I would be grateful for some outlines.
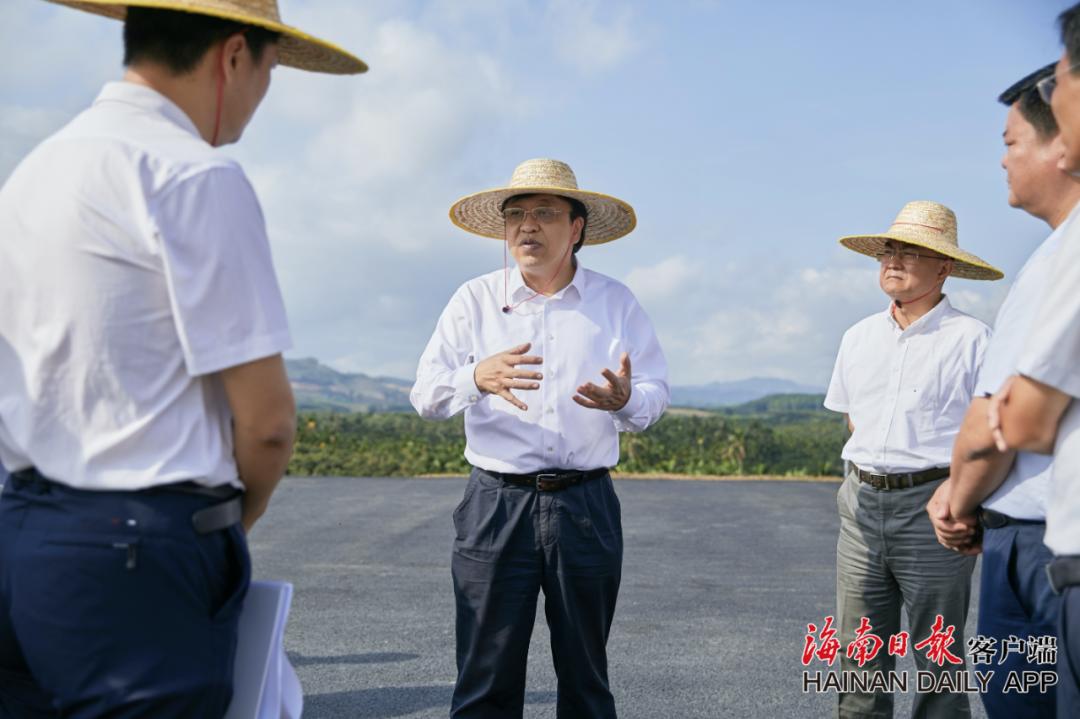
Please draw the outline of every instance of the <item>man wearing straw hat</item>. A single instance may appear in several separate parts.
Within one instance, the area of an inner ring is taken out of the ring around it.
[[[292,396],[280,355],[289,345],[289,333],[259,204],[241,168],[215,147],[237,141],[264,95],[275,63],[336,74],[362,72],[365,64],[346,52],[281,23],[274,0],[85,0],[61,4],[124,20],[124,81],[107,83],[92,106],[26,156],[0,192],[0,390],[0,462],[11,471],[0,500],[0,716],[222,717],[230,702],[238,617],[251,569],[244,533],[264,511],[291,453],[295,422]]]
[[[626,286],[582,266],[575,255],[582,246],[614,241],[633,230],[636,220],[631,206],[613,197],[580,189],[568,164],[539,158],[518,165],[508,186],[467,196],[451,206],[451,221],[469,232],[501,240],[518,265],[496,271],[464,283],[451,298],[420,361],[411,401],[424,418],[443,419],[465,410],[466,458],[474,466],[460,506],[455,510],[452,573],[456,599],[457,679],[450,716],[488,719],[522,716],[526,662],[539,590],[543,589],[558,687],[558,717],[616,717],[608,682],[606,645],[620,583],[623,545],[619,504],[608,471],[619,459],[618,431],[642,431],[660,417],[669,402],[665,360],[649,320]]]
[[[924,508],[936,488],[948,476],[952,444],[970,402],[989,331],[983,323],[953,308],[941,289],[949,275],[971,279],[999,279],[1003,273],[958,247],[955,215],[937,202],[917,201],[906,204],[886,233],[845,237],[839,241],[848,248],[879,259],[879,284],[890,300],[888,308],[853,325],[843,337],[824,406],[846,414],[852,433],[841,454],[850,468],[837,497],[841,525],[837,548],[837,606],[839,639],[845,647],[867,632],[887,641],[900,632],[901,607],[906,608],[910,629],[910,646],[918,670],[940,674],[963,669],[965,625],[974,559],[940,547]],[[839,716],[892,717],[892,694],[852,691],[839,694]],[[918,693],[913,700],[913,716],[945,717],[966,716],[969,710],[966,694]],[[866,662],[857,662],[857,650],[841,654],[842,671],[892,671],[896,661],[891,650],[881,649]],[[953,660],[932,661],[916,644],[951,632]]]
[[[1054,716],[1056,688],[1026,692],[1006,691],[1010,672],[1040,671],[1046,668],[1035,652],[1003,652],[1011,637],[1052,637],[1056,631],[1058,605],[1044,569],[1053,556],[1045,545],[1048,488],[1052,467],[1049,457],[1031,452],[992,453],[973,459],[972,451],[993,444],[987,421],[989,399],[1016,370],[1041,300],[1051,283],[1063,236],[1074,223],[1075,208],[1080,204],[1080,182],[1059,167],[1065,153],[1057,123],[1036,85],[1054,73],[1051,64],[1019,80],[998,98],[1009,107],[1003,136],[1007,148],[1002,164],[1008,175],[1009,203],[1046,222],[1053,230],[1019,271],[998,313],[973,400],[953,448],[952,475],[938,490],[928,508],[941,543],[960,552],[983,552],[977,633],[998,649],[994,670],[982,699],[990,718]]]

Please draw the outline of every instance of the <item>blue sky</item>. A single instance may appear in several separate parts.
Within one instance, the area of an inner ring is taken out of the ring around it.
[[[1012,276],[1049,228],[1007,204],[1001,138],[1006,110],[994,100],[1014,80],[1061,55],[1054,21],[1065,1],[755,2],[748,0],[644,2],[481,0],[278,0],[284,21],[350,48],[371,65],[370,73],[357,77],[314,76],[286,68],[276,70],[270,91],[241,143],[226,149],[244,164],[262,200],[294,337],[293,357],[312,356],[343,370],[408,377],[448,297],[464,280],[502,265],[499,242],[466,234],[451,225],[445,213],[458,196],[505,183],[518,161],[549,156],[571,163],[582,187],[620,196],[637,208],[639,229],[620,241],[582,251],[582,263],[630,284],[655,323],[677,385],[772,375],[824,387],[845,327],[884,306],[873,261],[840,248],[841,235],[885,230],[905,201],[935,199],[957,211],[961,245],[1006,271],[1007,280],[991,284],[952,279],[945,287],[956,305],[990,322]],[[120,23],[34,0],[8,0],[0,11],[0,41],[9,59],[0,75],[0,177],[6,177],[30,148],[91,102],[103,83],[121,75]]]

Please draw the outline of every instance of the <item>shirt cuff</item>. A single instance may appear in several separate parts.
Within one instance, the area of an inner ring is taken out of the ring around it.
[[[455,396],[466,407],[472,406],[482,399],[484,393],[477,387],[474,376],[477,363],[474,362],[454,370],[452,381]]]
[[[630,397],[625,405],[620,409],[611,413],[613,416],[619,429],[628,428],[636,426],[633,420],[637,416],[643,411],[645,402],[644,393],[636,388],[632,388]]]

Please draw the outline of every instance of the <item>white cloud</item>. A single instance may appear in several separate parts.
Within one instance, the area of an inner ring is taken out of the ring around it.
[[[601,3],[596,0],[554,0],[548,6],[549,31],[556,40],[557,53],[562,61],[583,74],[592,75],[603,73],[623,63],[637,51],[638,45],[632,26],[634,17],[632,9],[625,7],[614,8],[611,3]]]
[[[841,336],[855,322],[886,307],[888,300],[877,285],[876,272],[858,261],[842,260],[839,266],[801,268],[736,261],[714,265],[705,260],[697,267],[686,266],[681,258],[660,264],[681,270],[655,273],[658,285],[665,284],[659,278],[684,274],[677,283],[678,291],[656,292],[649,279],[653,272],[635,268],[626,279],[652,317],[669,362],[671,375],[677,384],[693,384],[758,376],[779,377],[821,387],[827,384]],[[993,315],[1005,289],[958,280],[946,289],[954,306],[984,319]]]
[[[700,273],[699,268],[692,266],[685,256],[679,255],[664,260],[652,267],[635,268],[627,274],[625,282],[641,302],[660,301],[671,296],[699,277]]]
[[[521,158],[551,153],[604,178],[618,178],[616,191],[640,199],[639,241],[591,253],[583,261],[625,279],[653,318],[678,385],[768,374],[817,385],[826,382],[840,337],[848,325],[886,304],[864,259],[838,250],[816,262],[805,247],[830,247],[839,230],[820,198],[849,189],[832,174],[815,184],[793,184],[782,213],[776,211],[777,169],[788,167],[767,149],[787,138],[813,147],[799,131],[806,123],[740,128],[701,92],[686,97],[687,106],[610,105],[610,88],[624,98],[659,89],[622,70],[634,62],[677,62],[675,47],[662,54],[649,41],[650,28],[660,36],[679,29],[661,23],[673,12],[662,6],[552,0],[548,4],[513,0],[386,0],[305,2],[281,0],[285,21],[356,52],[372,69],[360,77],[322,76],[281,68],[242,143],[229,150],[241,159],[262,200],[298,354],[317,357],[342,369],[408,377],[450,292],[465,279],[502,265],[499,242],[468,236],[450,225],[446,210],[458,196],[502,182]],[[0,39],[10,57],[26,59],[0,76],[0,175],[5,175],[32,145],[87,105],[105,80],[120,77],[120,23],[41,2],[6,2],[0,10]],[[955,304],[988,321],[1004,294],[1006,284],[956,281],[947,288]],[[1024,224],[972,199],[991,247],[1003,248],[1027,231]],[[706,222],[682,222],[704,203],[701,195],[678,196],[672,188],[708,191],[740,212],[711,211]],[[753,166],[719,165],[713,138],[728,152],[753,147]],[[880,200],[859,190],[844,202],[862,208]],[[793,229],[800,201],[818,203]],[[891,198],[898,187],[875,181],[873,191]],[[724,219],[723,237],[713,237],[717,219]],[[776,254],[753,254],[768,242]],[[710,117],[708,129],[688,120]],[[698,66],[681,68],[692,79]],[[602,130],[588,120],[603,117]],[[688,153],[682,138],[696,142]]]

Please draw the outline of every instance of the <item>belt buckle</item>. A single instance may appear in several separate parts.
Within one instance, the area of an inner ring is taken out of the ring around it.
[[[888,481],[888,475],[884,474],[869,473],[871,481],[870,483],[873,488],[880,491],[889,491],[891,488]]]
[[[1053,567],[1053,560],[1045,565],[1044,570],[1047,577],[1048,583],[1051,589],[1054,594],[1060,596],[1064,588],[1057,586],[1055,579],[1056,577]]]
[[[555,482],[558,478],[558,474],[554,473],[538,473],[535,478],[535,491],[552,491],[552,490],[544,487],[543,482],[548,481]]]

